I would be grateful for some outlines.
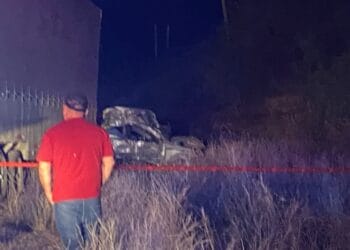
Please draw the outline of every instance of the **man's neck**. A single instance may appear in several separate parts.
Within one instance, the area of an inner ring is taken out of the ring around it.
[[[71,116],[67,117],[64,119],[65,121],[69,120],[78,119],[84,119],[84,116]]]

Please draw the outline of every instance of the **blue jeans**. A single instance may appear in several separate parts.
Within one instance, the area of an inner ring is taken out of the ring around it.
[[[60,202],[54,204],[54,211],[55,221],[56,227],[59,233],[64,245],[66,249],[79,249],[87,241],[89,236],[88,231],[88,225],[96,223],[101,216],[101,204],[99,198],[95,198],[91,199],[71,200],[68,201]]]

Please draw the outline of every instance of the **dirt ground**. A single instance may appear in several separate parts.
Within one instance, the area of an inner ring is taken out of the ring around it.
[[[17,222],[7,216],[6,215],[6,211],[4,209],[0,209],[0,249],[18,250],[25,249],[60,249],[59,244],[59,239],[58,235],[54,232],[39,231],[35,231],[29,226],[22,222]]]

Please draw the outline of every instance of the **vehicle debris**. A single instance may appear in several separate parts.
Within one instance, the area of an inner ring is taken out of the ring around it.
[[[190,165],[192,159],[205,148],[204,144],[197,138],[192,136],[188,137],[184,136],[177,136],[167,139],[167,136],[162,132],[161,127],[153,111],[145,109],[141,109],[117,106],[106,108],[103,112],[103,120],[102,127],[106,129],[112,142],[116,159],[125,163],[138,163],[162,165],[161,164],[175,165],[179,164]]]

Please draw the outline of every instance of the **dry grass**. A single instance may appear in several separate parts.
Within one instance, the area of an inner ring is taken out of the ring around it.
[[[144,176],[140,179],[137,174],[124,173],[113,177],[105,188],[104,186],[102,204],[104,208],[104,222],[101,223],[101,239],[92,241],[95,250],[97,242],[104,247],[106,245],[115,247],[108,249],[206,249],[213,244],[209,238],[210,233],[207,219],[204,215],[202,220],[198,221],[189,213],[186,213],[183,205],[186,200],[187,188],[183,186],[171,186],[175,183],[168,183],[173,176]],[[181,176],[179,175],[174,178],[180,180]],[[102,247],[99,249],[106,249]]]
[[[99,235],[95,226],[90,227],[91,241],[83,248],[88,249],[346,249],[350,245],[349,186],[348,176],[267,174],[179,173],[158,173],[124,172],[116,171],[109,182],[103,187],[102,202],[104,218],[99,223]],[[36,177],[33,173],[27,178],[25,193],[10,192],[7,200],[1,203],[0,249],[59,249],[58,237],[53,225],[52,211],[42,194]],[[347,163],[339,156],[331,159],[324,154],[318,157],[304,154],[302,147],[288,145],[284,143],[276,144],[264,141],[252,141],[238,142],[222,141],[208,147],[208,151],[195,162],[198,164],[268,166],[295,167],[306,166],[337,166]]]

